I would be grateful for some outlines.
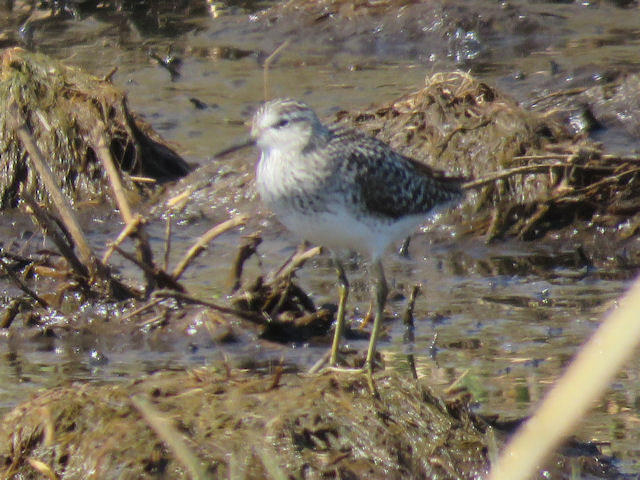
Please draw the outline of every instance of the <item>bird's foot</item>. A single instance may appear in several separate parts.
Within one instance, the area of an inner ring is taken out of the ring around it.
[[[375,399],[380,397],[374,382],[373,375],[373,370],[372,365],[366,364],[361,367],[357,368],[351,367],[327,366],[321,371],[328,371],[338,373],[365,374],[367,379],[367,386],[370,393]]]
[[[331,365],[330,360],[330,350],[325,355],[314,364],[308,371],[309,374],[317,374],[325,372],[329,372],[355,374],[365,374],[367,379],[367,384],[369,391],[374,398],[379,398],[379,394],[375,385],[373,377],[373,364],[365,361],[361,367],[339,366],[337,361]]]

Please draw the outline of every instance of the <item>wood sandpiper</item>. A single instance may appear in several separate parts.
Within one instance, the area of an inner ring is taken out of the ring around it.
[[[388,290],[381,259],[390,244],[406,237],[437,209],[456,203],[462,198],[461,178],[446,177],[443,173],[396,152],[384,142],[350,129],[324,125],[307,105],[287,98],[266,102],[254,115],[251,128],[251,143],[255,143],[262,152],[256,170],[257,189],[262,199],[288,229],[305,239],[331,249],[347,248],[369,256],[374,306],[374,321],[365,363],[370,388],[375,391],[372,378],[374,356]],[[340,338],[343,331],[349,284],[341,263],[332,250],[339,280],[339,300],[335,332],[329,360],[331,366],[336,366]]]

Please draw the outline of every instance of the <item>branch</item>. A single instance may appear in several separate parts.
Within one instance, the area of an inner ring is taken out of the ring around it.
[[[478,189],[486,185],[502,179],[508,178],[517,175],[524,175],[534,173],[545,173],[554,168],[577,168],[586,170],[597,171],[610,172],[613,167],[599,166],[591,166],[569,163],[555,163],[551,164],[528,165],[504,170],[489,176],[462,183],[462,190]]]
[[[28,156],[45,186],[52,201],[58,209],[61,219],[68,230],[79,251],[81,260],[91,275],[97,273],[97,260],[81,228],[68,199],[62,192],[54,175],[28,129],[16,102],[12,101],[9,107],[10,114],[9,118],[15,132],[29,154]]]
[[[107,142],[104,133],[98,125],[92,132],[93,145],[97,155],[104,167],[110,182],[118,208],[125,224],[125,228],[116,242],[120,243],[126,238],[125,231],[127,235],[134,235],[137,239],[137,250],[139,260],[152,267],[153,267],[153,256],[148,237],[145,231],[141,228],[142,224],[140,217],[134,217],[128,202],[126,192],[122,184],[119,172],[115,165],[111,152],[107,146]],[[153,289],[155,285],[155,276],[146,274],[146,293],[149,294]],[[112,249],[105,254],[105,258],[108,259],[114,249]],[[103,263],[107,262],[103,257]]]
[[[212,228],[199,237],[175,268],[171,276],[177,281],[189,265],[200,253],[206,249],[208,243],[220,235],[231,229],[244,224],[248,218],[244,215],[239,215]]]
[[[34,300],[41,306],[47,310],[49,308],[49,304],[43,299],[34,291],[17,275],[13,272],[8,264],[2,259],[0,259],[0,266],[21,290]]]

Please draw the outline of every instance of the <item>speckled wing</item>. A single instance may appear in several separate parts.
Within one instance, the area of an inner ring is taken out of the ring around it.
[[[404,216],[425,214],[437,206],[445,204],[462,197],[461,177],[446,177],[444,173],[393,151],[387,144],[375,138],[353,131],[338,131],[332,142],[332,147],[342,152],[341,174],[350,178],[359,191],[360,199],[367,209],[369,215],[376,215],[394,220]]]

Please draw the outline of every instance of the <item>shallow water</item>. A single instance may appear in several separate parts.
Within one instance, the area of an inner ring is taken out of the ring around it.
[[[412,239],[409,260],[390,253],[385,264],[391,286],[407,295],[414,283],[423,285],[415,310],[415,342],[404,344],[401,317],[406,300],[390,301],[388,331],[380,345],[388,367],[406,369],[406,353],[415,353],[419,373],[443,388],[458,380],[470,389],[482,412],[513,418],[528,414],[630,282],[630,272],[587,268],[575,259],[576,246],[583,242],[579,235],[570,243],[550,238],[536,242],[509,241],[489,246],[480,240],[450,236],[444,231],[433,237],[421,232]],[[606,2],[590,5],[511,2],[511,7],[539,22],[525,34],[499,28],[483,38],[470,29],[460,33],[463,42],[448,41],[449,52],[439,44],[436,55],[429,55],[429,45],[404,43],[399,46],[383,35],[372,52],[354,41],[338,47],[325,37],[295,41],[270,68],[270,95],[302,98],[326,118],[339,109],[355,109],[387,101],[420,87],[428,73],[460,67],[527,103],[544,94],[577,85],[592,85],[606,69],[637,70],[640,19],[635,12]],[[247,134],[243,123],[263,97],[263,58],[285,39],[281,32],[238,26],[250,12],[240,9],[235,14],[215,19],[208,16],[175,19],[180,28],[155,31],[100,15],[43,23],[35,33],[36,49],[102,76],[117,66],[114,82],[128,92],[131,109],[141,114],[191,162],[202,164],[215,152]],[[192,367],[225,356],[240,365],[247,359],[310,365],[325,352],[326,345],[281,346],[247,341],[221,346],[198,337],[202,330],[197,324],[183,331],[146,332],[142,327],[136,337],[117,336],[117,307],[100,306],[79,316],[105,323],[103,336],[70,335],[63,338],[15,339],[10,331],[0,332],[3,355],[0,368],[0,411],[5,411],[37,389],[78,381],[124,381],[159,369]],[[576,434],[580,439],[611,442],[610,452],[618,456],[624,471],[640,472],[639,459],[640,359],[632,358]],[[241,233],[252,233],[249,228],[221,237],[184,276],[184,283],[194,296],[225,301],[229,268]],[[294,250],[297,240],[272,222],[263,224],[265,241],[259,249],[261,263],[249,261],[246,279],[277,266]],[[335,275],[326,256],[309,263],[298,276],[305,291],[312,292],[315,303],[335,302]],[[347,271],[353,286],[349,314],[357,321],[363,317],[368,305],[367,277],[359,259],[352,260]],[[174,230],[171,259],[175,259],[218,218],[180,223]],[[105,214],[86,221],[96,246],[115,236],[121,227],[116,216]],[[181,76],[175,80],[146,55],[149,49],[164,52],[170,46],[182,59]],[[28,220],[13,212],[3,216],[2,238],[25,238],[33,228]],[[619,151],[633,151],[637,140],[613,128],[599,133],[599,139]],[[161,256],[164,224],[157,222],[150,229],[154,250]],[[255,202],[231,206],[230,211],[253,212]],[[365,348],[366,340],[344,342],[357,349]],[[207,104],[203,110],[196,109],[191,98]],[[8,284],[5,299],[18,293]],[[122,261],[122,274],[134,274]],[[487,3],[487,13],[496,7]]]

